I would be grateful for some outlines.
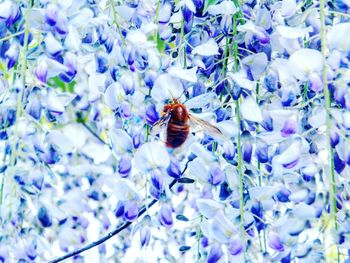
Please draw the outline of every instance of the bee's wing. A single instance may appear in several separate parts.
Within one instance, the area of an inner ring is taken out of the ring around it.
[[[170,112],[168,112],[160,118],[157,122],[155,122],[151,128],[150,133],[151,136],[156,136],[156,135],[161,133],[162,132],[167,128],[168,124],[169,121],[171,116]]]
[[[224,136],[220,129],[206,121],[191,114],[189,114],[189,118],[192,123],[194,126],[198,126],[203,132],[213,136],[219,139],[224,139]]]

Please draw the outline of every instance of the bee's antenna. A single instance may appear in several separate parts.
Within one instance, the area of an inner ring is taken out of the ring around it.
[[[174,100],[174,97],[170,90],[168,88],[168,93],[169,91],[171,98],[172,96],[172,100]]]

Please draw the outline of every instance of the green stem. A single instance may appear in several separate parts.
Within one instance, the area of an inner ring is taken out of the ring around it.
[[[0,38],[0,42],[11,39],[12,38],[16,36],[20,35],[24,33],[24,30],[4,37],[2,38]]]
[[[18,133],[18,122],[21,117],[22,113],[22,100],[25,88],[25,81],[27,66],[27,57],[26,59],[27,54],[29,34],[29,29],[30,27],[29,20],[31,8],[31,1],[27,1],[27,5],[28,7],[25,14],[25,22],[24,37],[24,41],[20,56],[21,74],[21,79],[20,77],[21,84],[21,88],[18,94],[17,103],[16,118],[14,126],[14,132],[13,141],[11,144],[10,169],[10,178],[14,173],[15,164],[17,157],[17,146],[18,138],[16,138]],[[5,174],[4,172],[2,179],[0,189],[0,207],[3,203],[3,193],[6,181]]]
[[[240,128],[239,129],[237,136],[237,145],[238,163],[238,167],[237,165],[239,176],[239,186],[240,206],[240,222],[242,233],[242,238],[245,243],[245,239],[244,218],[244,210],[243,189],[243,162],[241,144],[241,133]],[[236,117],[238,128],[240,125],[241,120],[240,113],[240,103],[238,98],[236,101]]]
[[[156,25],[156,31],[154,37],[154,42],[157,43],[158,41],[158,34],[159,30],[158,25],[159,27],[159,20],[158,22],[159,18],[160,2],[162,0],[158,0],[156,8],[155,20],[154,22]]]
[[[237,167],[239,175],[239,185],[240,207],[240,222],[242,235],[242,239],[245,247],[245,238],[244,217],[244,210],[243,189],[243,162],[241,144],[241,132],[240,125],[241,121],[240,110],[240,105],[239,98],[238,98],[235,103],[236,103],[236,119],[238,128],[237,141],[237,153],[238,163]],[[238,71],[238,48],[236,41],[233,41],[233,45],[234,67],[234,72]],[[234,17],[233,32],[233,36],[235,36],[237,32],[236,23],[237,14]],[[245,256],[245,248],[244,250],[244,258]]]
[[[330,92],[328,88],[326,56],[327,43],[326,42],[326,34],[325,13],[324,0],[320,0],[320,9],[321,31],[321,46],[322,60],[323,58],[322,65],[322,77],[324,89],[324,96],[326,112],[326,126],[327,130],[326,132],[327,136],[328,158],[328,168],[330,201],[330,206],[331,220],[333,223],[335,229],[337,230],[338,228],[336,216],[337,211],[336,202],[336,186],[334,168],[334,160],[333,151],[330,142],[330,134],[332,127],[330,112],[331,104]],[[337,248],[337,260],[339,263],[340,259],[339,252],[339,248]]]
[[[116,26],[118,32],[120,36],[120,38],[124,46],[126,44],[119,25],[117,17],[117,12],[114,4],[114,0],[110,0],[110,4],[112,8],[113,12],[113,21]]]
[[[181,37],[178,49],[178,54],[180,57],[182,47],[181,47],[184,41],[183,40],[185,36],[184,29],[184,18],[182,18],[181,25]],[[186,45],[184,45],[183,50],[183,68],[185,69],[187,68],[186,53]]]

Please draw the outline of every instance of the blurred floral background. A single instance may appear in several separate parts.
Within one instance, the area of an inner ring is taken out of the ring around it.
[[[45,0],[13,1],[5,0],[0,5],[0,262],[48,262],[93,242],[126,223],[131,224],[111,239],[90,250],[67,260],[77,262],[350,262],[350,223],[349,218],[350,180],[350,2],[346,0],[323,1],[275,0],[157,0],[81,0],[49,1]],[[219,128],[224,138],[216,138],[193,128],[184,145],[172,151],[166,148],[163,142],[150,134],[150,128],[161,116],[161,109],[175,97],[193,113]],[[144,206],[152,201],[153,207]]]

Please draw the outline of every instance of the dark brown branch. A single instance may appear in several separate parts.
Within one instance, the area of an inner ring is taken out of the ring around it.
[[[52,260],[48,263],[55,263],[60,262],[64,260],[79,254],[94,247],[98,246],[119,233],[133,223],[131,222],[127,222],[120,225],[114,230],[109,233],[98,240],[87,245],[86,246],[74,251],[68,253],[58,258]],[[144,214],[147,210],[147,209],[151,207],[156,203],[159,201],[157,199],[153,199],[149,204],[143,206],[139,209],[138,216],[139,217]],[[176,184],[177,180],[178,179],[174,179],[169,185],[169,189],[170,189]],[[187,162],[183,171],[182,170],[182,174],[186,171],[188,164],[188,162]]]

